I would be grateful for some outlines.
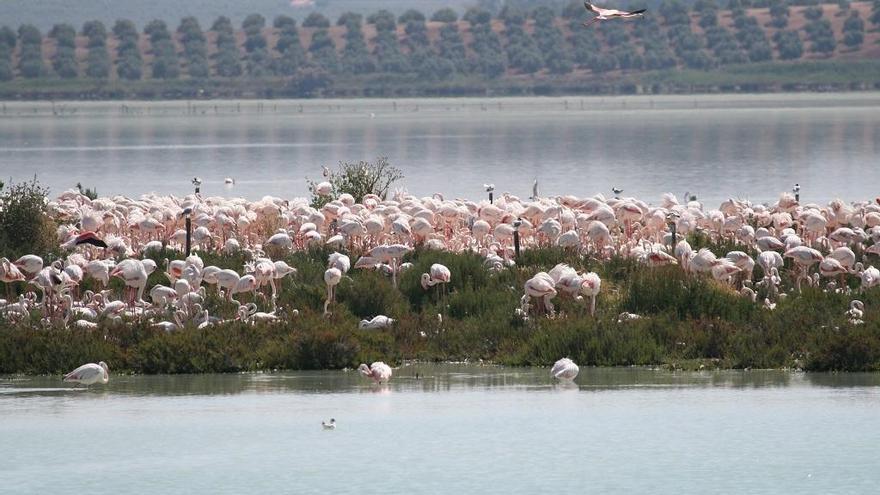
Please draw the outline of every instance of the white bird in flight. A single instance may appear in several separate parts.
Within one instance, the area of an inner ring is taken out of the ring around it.
[[[613,9],[606,9],[595,6],[586,1],[584,3],[586,9],[590,12],[597,14],[597,16],[591,20],[583,23],[586,28],[596,22],[620,18],[625,19],[629,18],[642,17],[647,9],[643,9],[632,11],[624,11]]]
[[[332,430],[336,428],[336,424],[335,419],[331,418],[329,422],[326,422],[322,421],[322,425],[323,429],[328,430]]]

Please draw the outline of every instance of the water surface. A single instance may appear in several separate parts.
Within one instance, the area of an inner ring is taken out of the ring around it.
[[[87,390],[62,385],[56,377],[0,377],[0,493],[434,493],[873,493],[880,479],[876,464],[880,441],[880,374],[796,374],[774,371],[678,373],[640,369],[583,369],[574,386],[553,384],[546,369],[513,369],[456,365],[414,365],[397,369],[389,386],[372,386],[353,372],[308,372],[263,374],[182,376],[113,376],[109,386]],[[320,422],[334,416],[339,425],[335,431],[323,431]]]
[[[149,192],[184,194],[191,192],[190,178],[201,176],[204,194],[233,195],[256,199],[268,194],[290,198],[308,195],[306,177],[320,178],[321,166],[384,156],[405,172],[405,188],[418,196],[440,192],[450,197],[482,198],[485,182],[522,197],[530,196],[533,179],[539,179],[539,194],[609,195],[613,186],[624,188],[624,193],[657,202],[662,192],[692,193],[713,206],[730,196],[770,202],[798,181],[806,201],[871,199],[876,196],[880,170],[876,165],[880,135],[880,93],[828,94],[588,97],[584,98],[411,99],[392,100],[261,101],[6,103],[0,112],[0,177],[21,180],[37,175],[56,194],[81,182],[105,194],[138,195]],[[233,188],[222,185],[226,176],[237,180]]]

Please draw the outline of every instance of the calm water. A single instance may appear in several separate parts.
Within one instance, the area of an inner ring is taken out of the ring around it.
[[[541,195],[569,194],[590,195],[619,186],[630,194],[657,202],[662,192],[693,193],[713,206],[730,195],[768,202],[799,181],[805,201],[826,201],[838,196],[849,200],[874,198],[880,178],[880,93],[827,94],[552,98],[269,101],[90,103],[5,103],[0,114],[0,177],[18,180],[36,175],[56,193],[81,182],[106,194],[138,195],[148,192],[183,194],[192,190],[188,180],[197,175],[203,178],[203,193],[259,198],[267,194],[289,197],[307,196],[306,177],[320,178],[321,166],[385,155],[405,172],[407,190],[420,196],[440,192],[453,197],[481,198],[483,182],[494,182],[499,190],[527,197],[537,176]],[[224,188],[224,177],[236,178],[235,187]]]
[[[88,390],[61,387],[57,378],[0,378],[0,493],[473,493],[877,493],[880,446],[880,375],[847,374],[835,375],[761,372],[674,373],[635,369],[584,369],[573,387],[552,384],[546,370],[416,365],[397,369],[390,386],[371,386],[352,372],[326,372],[175,377],[112,377],[109,386]],[[334,416],[340,426],[334,431],[322,431],[320,421]]]

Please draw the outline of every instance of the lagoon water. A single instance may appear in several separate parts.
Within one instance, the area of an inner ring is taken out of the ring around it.
[[[538,178],[540,195],[610,193],[612,186],[655,203],[664,191],[681,196],[688,190],[713,207],[728,197],[742,197],[765,203],[800,182],[803,200],[822,202],[838,197],[851,201],[875,198],[880,177],[880,93],[827,94],[438,99],[269,101],[81,102],[7,102],[0,107],[0,179],[24,180],[35,175],[56,194],[80,182],[104,194],[136,196],[148,192],[183,194],[191,192],[190,178],[201,176],[203,194],[233,195],[256,199],[268,194],[289,198],[308,195],[306,177],[320,180],[321,166],[383,156],[404,170],[407,191],[422,196],[442,191],[447,197],[481,198],[486,181],[521,197],[530,196],[533,179]],[[237,180],[231,189],[223,185],[225,176]]]
[[[880,448],[880,374],[807,374],[778,371],[737,371],[681,373],[643,369],[583,369],[574,387],[552,383],[547,370],[420,364],[399,368],[389,386],[372,386],[354,372],[306,372],[267,374],[181,376],[112,376],[109,385],[86,390],[62,385],[57,377],[0,377],[0,494],[74,493],[338,493],[711,493],[875,493],[880,479],[876,461]],[[323,431],[320,422],[334,416],[339,426],[335,431]]]

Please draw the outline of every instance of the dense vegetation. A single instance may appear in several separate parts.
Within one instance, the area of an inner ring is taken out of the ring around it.
[[[605,85],[620,91],[657,91],[658,75],[675,68],[721,74],[739,66],[763,63],[778,83],[810,83],[786,76],[786,66],[800,60],[842,62],[877,58],[880,1],[798,6],[779,0],[748,4],[733,0],[724,12],[714,0],[700,0],[689,7],[679,0],[665,0],[644,19],[599,24],[585,30],[580,23],[589,17],[578,0],[558,10],[544,5],[526,10],[528,3],[508,2],[495,13],[474,6],[460,17],[451,9],[441,9],[429,16],[413,9],[396,16],[385,9],[365,16],[349,11],[333,21],[314,11],[298,27],[295,19],[281,14],[270,25],[260,13],[247,16],[237,30],[229,18],[217,17],[206,36],[195,17],[184,18],[173,33],[161,19],[146,23],[141,34],[130,20],[116,20],[109,36],[103,22],[85,22],[78,37],[74,26],[56,24],[45,38],[33,25],[0,28],[0,97],[45,96],[78,92],[100,96],[154,95],[191,97],[197,94],[239,96],[298,96],[444,93],[505,92],[561,92]],[[856,79],[837,78],[839,82],[871,87],[880,83],[871,73]],[[824,65],[826,72],[835,73],[833,64]]]
[[[565,355],[584,365],[661,365],[673,368],[800,368],[810,370],[880,370],[880,317],[876,317],[877,288],[862,296],[868,308],[864,325],[851,325],[844,315],[851,297],[809,288],[799,297],[788,297],[772,312],[705,278],[685,275],[677,266],[646,270],[631,260],[615,259],[603,262],[578,258],[556,249],[525,251],[515,267],[491,274],[478,255],[417,251],[407,258],[416,265],[402,276],[399,290],[393,288],[388,278],[376,272],[355,270],[338,287],[338,300],[330,317],[322,316],[327,249],[296,253],[285,258],[300,273],[283,281],[279,303],[286,316],[295,308],[301,312],[283,324],[251,326],[238,322],[202,329],[190,327],[169,334],[134,320],[120,326],[103,323],[97,331],[42,326],[37,315],[28,323],[13,326],[0,323],[0,373],[60,373],[85,362],[106,360],[114,370],[152,373],[230,372],[247,370],[344,368],[379,359],[396,364],[405,359],[438,360],[485,360],[512,365],[547,365]],[[515,315],[524,279],[559,262],[597,271],[604,279],[596,318],[591,318],[585,304],[559,297],[554,301],[561,315],[556,318],[533,317],[526,321]],[[451,293],[444,300],[437,290],[424,291],[418,278],[434,262],[446,264],[452,271]],[[390,315],[398,321],[389,330],[358,330],[358,320],[380,314]],[[212,315],[231,317],[234,307],[211,291],[206,304]],[[206,264],[237,266],[243,259],[202,254]],[[624,311],[640,314],[642,319],[619,322],[618,315]],[[150,283],[163,282],[165,276],[154,273]],[[151,254],[159,262],[172,252]],[[113,281],[112,290],[121,291],[121,282]]]

